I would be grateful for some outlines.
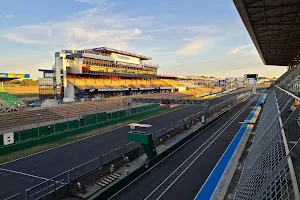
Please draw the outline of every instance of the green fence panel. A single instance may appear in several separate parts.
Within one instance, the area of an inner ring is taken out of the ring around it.
[[[114,111],[116,112],[112,112],[112,119],[116,119],[120,117],[118,117],[118,114],[119,116],[118,111]]]
[[[61,132],[67,130],[68,130],[68,122],[63,122],[61,123],[57,123],[55,126],[55,132]]]
[[[47,125],[49,126],[45,126],[39,127],[39,136],[49,135],[53,133],[54,133],[54,125]]]
[[[73,121],[69,121],[69,129],[75,129],[79,127],[79,120],[71,120]]]
[[[3,135],[0,135],[0,146],[3,146],[4,145],[3,140]],[[16,137],[15,136],[15,138],[16,138]]]
[[[24,140],[30,139],[38,137],[38,129],[36,128],[32,128],[34,129],[31,129],[20,131],[20,139],[21,141]]]
[[[137,108],[135,107],[136,108],[132,108],[132,114],[136,114],[137,112]]]
[[[91,115],[86,115],[85,117],[86,121],[86,125],[89,125],[97,123],[97,115],[95,114],[89,114]]]
[[[85,117],[84,117],[80,119],[80,127],[82,127],[86,126],[86,121]]]
[[[126,115],[126,111],[125,110],[121,110],[120,112],[119,110],[119,115],[120,117],[124,117]]]
[[[20,140],[19,136],[19,132],[14,132],[14,140],[15,142],[19,142],[19,138]],[[0,138],[2,141],[1,140],[0,142],[0,146],[2,146],[1,143],[2,142],[3,146],[4,144],[3,143],[3,138],[0,137]]]
[[[96,114],[98,115],[98,122],[106,121],[107,119],[107,113],[105,112],[100,113]]]

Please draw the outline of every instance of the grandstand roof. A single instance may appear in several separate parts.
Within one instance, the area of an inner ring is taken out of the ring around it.
[[[80,57],[89,58],[100,59],[105,60],[114,61],[112,58],[105,56],[98,55],[86,53],[77,53],[75,54],[68,55],[65,57],[69,58]]]
[[[296,61],[295,57],[300,53],[300,22],[299,18],[300,14],[300,4],[298,0],[291,0],[287,1],[281,0],[233,0],[238,11],[248,31],[261,58],[266,65],[271,65],[286,66],[293,63],[292,62]]]
[[[23,78],[30,78],[30,75],[28,74],[20,74],[4,73],[0,73],[0,82],[10,81],[11,80]]]
[[[162,74],[156,76],[159,78],[170,79],[177,79],[178,77],[177,76],[167,75],[160,75]]]
[[[114,49],[106,47],[100,47],[98,48],[86,49],[83,51],[87,53],[102,52],[107,52],[116,53],[129,56],[140,58],[142,60],[150,60],[153,58],[145,56],[132,53],[131,53],[124,51]]]

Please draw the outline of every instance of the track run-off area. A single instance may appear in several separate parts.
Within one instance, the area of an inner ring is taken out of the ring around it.
[[[4,199],[19,194],[24,197],[24,192],[25,190],[62,173],[113,150],[130,142],[125,134],[131,129],[127,126],[122,126],[99,134],[94,136],[83,139],[64,145],[51,149],[29,156],[19,159],[0,165],[0,199]],[[158,116],[153,117],[140,121],[143,123],[152,124],[152,131],[155,131],[170,125],[176,122],[192,115],[200,111],[200,108],[196,106],[187,106],[182,108],[165,113]],[[224,96],[210,100],[211,105],[215,105],[230,98],[237,94],[229,94]]]
[[[239,141],[242,137],[245,128],[240,123],[253,117],[253,110],[257,107],[260,102],[262,95],[253,95],[242,103],[237,106],[230,112],[225,115],[217,121],[199,133],[175,151],[133,181],[109,199],[115,200],[132,199],[138,200],[142,199],[147,200],[161,199],[165,200],[174,199],[201,199],[205,200],[211,198],[212,194],[218,183],[227,165],[223,163],[224,154],[226,158],[225,161],[229,162],[231,157],[228,157],[225,153],[229,148],[232,157],[235,149],[232,149],[232,144],[237,147]],[[219,164],[223,166],[218,169]],[[207,187],[202,191],[203,187]],[[216,174],[210,174],[216,172]]]

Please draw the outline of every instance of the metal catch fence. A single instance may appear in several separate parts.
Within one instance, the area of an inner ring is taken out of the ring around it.
[[[282,89],[277,87],[272,87],[269,92],[262,111],[259,124],[256,130],[252,145],[250,149],[249,153],[243,162],[243,167],[239,182],[234,192],[234,200],[267,199],[299,199],[299,191],[295,174],[295,171],[298,167],[296,162],[298,159],[300,151],[297,152],[297,147],[300,146],[299,139],[299,134],[296,138],[294,131],[299,131],[299,124],[297,124],[297,119],[299,116],[300,107],[292,109],[292,106],[297,97],[292,96]],[[297,159],[292,159],[293,155]],[[290,137],[290,135],[294,135],[294,137]]]

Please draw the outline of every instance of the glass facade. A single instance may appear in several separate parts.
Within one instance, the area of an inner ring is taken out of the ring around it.
[[[40,78],[38,79],[39,85],[39,95],[40,99],[53,98],[54,98],[54,91],[53,78],[51,77],[47,77],[49,78]]]

